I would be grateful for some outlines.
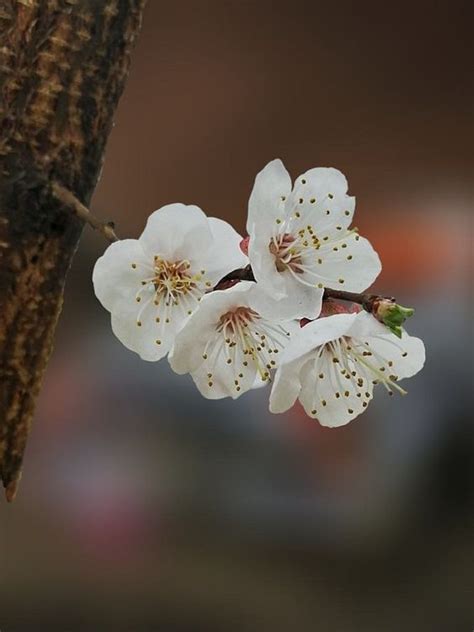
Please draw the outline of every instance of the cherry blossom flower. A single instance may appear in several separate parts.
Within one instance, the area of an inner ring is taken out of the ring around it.
[[[264,385],[270,381],[272,370],[276,368],[282,351],[288,343],[291,333],[300,328],[296,321],[286,322],[269,310],[268,299],[256,283],[243,281],[226,290],[217,290],[203,297],[199,307],[176,338],[174,347],[169,356],[169,362],[174,371],[179,374],[190,373],[197,387],[204,396],[211,399],[217,399],[229,396],[235,399],[250,389]]]
[[[110,312],[113,332],[126,347],[139,354],[142,359],[152,361],[158,360],[167,354],[171,348],[176,335],[197,307],[202,296],[213,287],[227,273],[246,264],[248,260],[239,247],[241,237],[227,222],[214,218],[208,218],[198,207],[175,203],[161,208],[150,216],[143,232],[138,240],[126,239],[111,244],[95,265],[93,276],[95,293],[102,305]]]
[[[314,168],[297,178],[293,188],[289,174],[280,160],[273,160],[258,174],[250,197],[247,230],[250,237],[248,252],[255,279],[270,296],[279,301],[279,310],[282,317],[315,318],[319,313],[325,287],[355,292],[364,291],[377,277],[381,269],[379,257],[367,240],[359,236],[356,229],[350,229],[355,207],[355,198],[347,196],[348,184],[343,174],[334,168]]]
[[[409,336],[403,329],[400,340],[386,327],[365,311],[354,314],[338,314],[318,319],[304,326],[295,334],[282,356],[270,396],[270,410],[275,413],[287,411],[298,398],[309,416],[318,419],[322,425],[332,427],[345,425],[365,410],[373,396],[374,384],[383,384],[390,394],[395,390],[402,394],[407,393],[398,384],[398,379],[410,377],[422,369],[425,358],[425,350],[422,340]]]

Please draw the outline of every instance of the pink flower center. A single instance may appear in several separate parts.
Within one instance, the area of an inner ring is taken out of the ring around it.
[[[261,317],[256,312],[247,307],[240,306],[235,309],[224,314],[220,317],[217,329],[219,332],[229,330],[233,335],[243,327],[247,327],[249,323],[253,322]]]
[[[297,240],[290,233],[285,233],[276,237],[275,237],[270,241],[269,248],[270,252],[275,258],[275,265],[278,272],[283,272],[290,268],[293,272],[302,273],[302,267],[303,263],[301,255],[301,250],[298,246]]]

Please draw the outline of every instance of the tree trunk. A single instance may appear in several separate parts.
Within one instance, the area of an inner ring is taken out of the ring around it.
[[[14,497],[20,476],[23,455],[44,370],[51,352],[54,333],[63,298],[64,281],[82,230],[82,221],[54,196],[52,184],[57,182],[88,206],[100,173],[106,141],[112,125],[113,116],[128,73],[131,50],[139,30],[145,0],[0,0],[0,383],[0,476],[10,501]]]

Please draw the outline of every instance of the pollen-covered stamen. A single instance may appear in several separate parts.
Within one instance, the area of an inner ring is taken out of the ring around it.
[[[217,326],[217,331],[225,333],[228,328],[232,334],[241,329],[239,328],[248,326],[248,323],[258,320],[260,317],[255,311],[247,307],[241,306],[222,315]]]
[[[345,254],[351,251],[347,240],[352,236],[353,231],[343,231],[343,235],[339,236],[334,235],[325,237],[317,236],[311,224],[304,224],[303,220],[298,220],[297,225],[287,221],[270,240],[269,249],[275,260],[275,266],[278,272],[287,272],[301,283],[310,287],[322,288],[327,284],[334,284],[336,280],[331,276],[327,276],[322,269],[322,265],[328,257],[328,252],[343,249],[345,258],[349,260],[353,258],[352,254]],[[344,284],[345,280],[342,276],[337,278],[338,284]]]
[[[407,392],[396,383],[397,376],[390,373],[391,364],[390,360],[383,358],[367,345],[362,344],[360,341],[350,338],[345,337],[338,340],[341,350],[341,354],[353,362],[357,369],[357,374],[362,374],[357,377],[363,377],[363,374],[372,378],[373,383],[381,383],[391,395],[393,389],[397,390],[400,394],[405,395]]]
[[[304,272],[305,264],[303,257],[307,250],[319,248],[319,242],[311,226],[303,227],[295,236],[287,232],[278,234],[272,237],[269,246],[269,250],[275,258],[275,264],[276,268],[280,273],[289,270],[298,274]]]
[[[216,335],[206,346],[203,356],[209,366],[215,365],[218,356],[222,357],[225,364],[232,373],[235,391],[239,392],[251,375],[255,375],[255,369],[263,381],[270,381],[270,371],[275,368],[277,355],[286,343],[288,334],[282,327],[269,323],[256,312],[247,306],[239,306],[221,315],[216,326]],[[245,390],[249,387],[247,383]]]
[[[186,260],[174,262],[169,262],[156,255],[154,261],[154,276],[152,280],[156,293],[164,296],[174,304],[180,296],[188,293],[191,289],[195,287],[196,281],[201,280],[201,275],[189,275],[190,263]]]
[[[142,288],[136,293],[136,301],[140,303],[145,300],[137,317],[137,325],[141,327],[141,319],[145,310],[152,302],[158,309],[157,323],[161,323],[161,329],[171,321],[171,312],[173,307],[179,306],[185,315],[190,315],[197,302],[204,292],[202,287],[198,286],[204,282],[205,269],[196,274],[190,272],[191,267],[189,261],[185,260],[170,262],[157,255],[155,255],[152,266],[145,266],[149,276],[141,281]],[[138,267],[134,263],[132,267]]]

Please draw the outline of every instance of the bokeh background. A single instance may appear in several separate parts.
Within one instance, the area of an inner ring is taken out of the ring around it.
[[[281,156],[294,177],[312,166],[336,166],[344,172],[357,199],[356,224],[378,249],[385,267],[374,288],[418,309],[408,328],[426,341],[427,368],[407,383],[409,396],[389,399],[382,391],[366,413],[347,427],[324,430],[297,408],[285,415],[269,416],[266,391],[252,392],[235,402],[202,400],[189,379],[174,376],[166,363],[143,363],[112,336],[108,315],[94,298],[90,271],[107,244],[87,227],[71,271],[55,351],[47,373],[27,453],[20,495],[12,507],[0,502],[0,629],[4,632],[125,632],[313,632],[472,631],[472,339],[469,268],[472,197],[472,2],[319,2],[248,0],[150,0],[130,76],[109,142],[103,175],[92,205],[99,216],[116,220],[119,235],[138,237],[150,212],[172,200],[195,204],[244,230],[247,200],[256,174],[270,159]]]

